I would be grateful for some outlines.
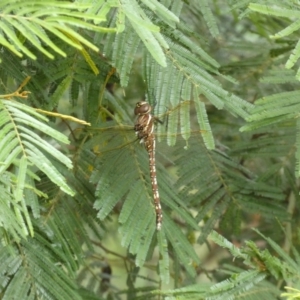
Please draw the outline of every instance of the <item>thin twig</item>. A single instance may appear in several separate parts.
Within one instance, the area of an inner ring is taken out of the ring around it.
[[[10,94],[0,95],[0,98],[11,99],[9,98],[15,97],[19,97],[24,99],[24,98],[26,99],[31,92],[29,91],[24,91],[20,92],[23,87],[28,83],[31,78],[30,76],[27,76],[16,91]]]

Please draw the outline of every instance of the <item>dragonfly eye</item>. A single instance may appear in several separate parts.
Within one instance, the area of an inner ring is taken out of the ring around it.
[[[148,114],[150,113],[152,109],[151,105],[147,102],[143,101],[141,101],[137,103],[134,111],[135,115],[141,115]]]

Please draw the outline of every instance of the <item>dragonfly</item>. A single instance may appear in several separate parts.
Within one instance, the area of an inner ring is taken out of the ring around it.
[[[149,156],[149,161],[150,175],[154,202],[156,215],[156,229],[160,231],[162,224],[162,211],[161,207],[156,174],[155,153],[155,140],[154,131],[155,117],[151,114],[152,108],[148,102],[142,101],[137,103],[134,112],[137,117],[135,124],[134,129],[139,140],[144,144]]]
[[[139,177],[142,181],[146,181],[146,173],[150,174],[152,197],[154,204],[156,230],[160,231],[162,227],[163,213],[160,198],[155,155],[156,151],[156,139],[161,140],[168,140],[168,143],[173,143],[178,137],[178,133],[157,133],[160,131],[165,131],[166,125],[161,123],[160,119],[152,114],[153,107],[146,101],[140,101],[135,105],[134,112],[136,119],[134,126],[127,126],[123,125],[93,128],[90,130],[92,137],[87,144],[87,148],[92,148],[97,157],[102,158],[97,168],[103,170],[93,177],[94,182],[97,183],[97,190],[99,190],[99,198],[105,199],[94,206],[99,210],[100,219],[104,219],[118,200],[118,193],[122,197],[125,189],[129,194],[134,193],[134,186],[128,190],[128,186],[123,186],[125,181],[136,183],[132,178],[132,169],[131,164],[137,166]],[[133,155],[131,162],[128,155],[122,154],[128,151],[132,153],[136,151],[141,152],[140,147],[131,142],[138,141],[144,145],[144,153],[148,153],[148,159],[141,153],[143,161],[148,160],[148,170],[145,170],[144,164],[138,162]],[[200,136],[206,132],[202,130],[189,131],[183,133],[184,139],[188,139],[191,136]],[[116,172],[121,177],[120,181],[116,180],[108,181],[107,178],[112,177],[116,178]],[[168,115],[172,117],[172,113],[178,116],[178,110],[174,109],[173,111],[167,111]],[[142,196],[133,195],[132,199],[142,198]],[[112,192],[106,195],[105,187]],[[113,199],[111,193],[117,193],[116,197]],[[167,184],[163,181],[163,191]],[[138,193],[139,187],[135,187],[136,193]],[[184,142],[185,148],[189,142]],[[174,195],[169,197],[174,198]]]

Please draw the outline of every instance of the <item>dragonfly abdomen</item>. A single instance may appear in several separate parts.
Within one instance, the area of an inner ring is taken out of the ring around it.
[[[145,142],[145,145],[149,155],[150,179],[151,178],[152,189],[154,202],[156,215],[156,224],[157,230],[161,230],[162,220],[162,211],[160,202],[160,198],[158,190],[157,177],[156,173],[155,152],[155,138],[153,134],[152,133],[150,137],[149,135]]]

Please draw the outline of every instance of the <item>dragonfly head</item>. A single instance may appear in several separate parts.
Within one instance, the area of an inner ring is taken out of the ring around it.
[[[143,115],[148,114],[150,113],[152,109],[151,105],[147,102],[143,101],[141,101],[137,103],[134,111],[135,115]]]

